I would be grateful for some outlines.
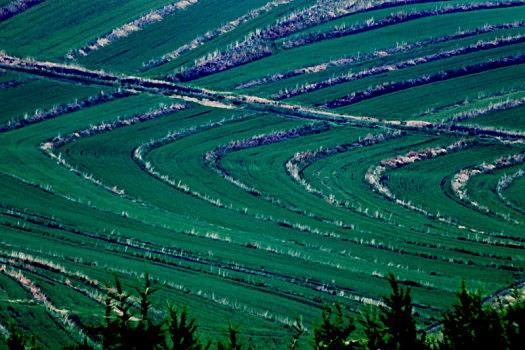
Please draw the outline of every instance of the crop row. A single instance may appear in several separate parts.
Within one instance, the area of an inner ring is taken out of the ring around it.
[[[326,108],[338,108],[359,102],[364,100],[398,91],[399,91],[440,81],[448,80],[489,70],[521,64],[525,62],[525,56],[519,55],[500,59],[490,60],[486,62],[449,70],[417,78],[399,82],[386,82],[369,90],[353,93],[350,95],[334,100],[330,101],[322,106]]]
[[[509,156],[501,157],[490,163],[483,163],[475,167],[461,170],[455,174],[451,182],[452,189],[459,198],[467,202],[478,210],[480,210],[486,214],[495,214],[508,220],[508,217],[500,213],[494,213],[490,208],[471,199],[468,193],[468,184],[472,177],[478,176],[492,172],[497,169],[510,167],[525,162],[525,154],[520,153]],[[502,188],[498,187],[498,193],[501,193]]]
[[[270,2],[259,8],[253,10],[234,20],[208,32],[194,39],[190,42],[181,46],[175,50],[164,55],[159,58],[154,59],[142,64],[141,71],[145,71],[164,64],[175,59],[186,52],[194,49],[218,37],[235,29],[240,25],[249,21],[281,5],[289,3],[294,0],[278,0]]]
[[[0,21],[4,21],[28,9],[45,1],[46,0],[15,0],[4,6],[0,8]]]
[[[432,54],[422,57],[415,58],[405,61],[383,66],[376,66],[357,73],[350,73],[341,77],[337,77],[324,81],[308,84],[289,90],[279,92],[272,97],[277,100],[284,99],[325,88],[363,78],[405,68],[440,60],[471,53],[523,42],[525,41],[525,36],[519,34],[518,36],[509,38],[500,38],[489,41],[479,41],[475,44],[468,47],[460,48]]]
[[[112,101],[116,99],[130,96],[132,94],[127,91],[117,91],[110,94],[106,94],[102,91],[101,93],[95,96],[91,96],[85,99],[75,101],[71,103],[55,106],[49,110],[43,111],[37,110],[34,114],[30,115],[25,114],[23,117],[17,120],[11,120],[4,126],[0,126],[0,133],[15,129],[21,128],[28,125],[44,121],[65,114],[80,110],[92,106]]]
[[[519,6],[523,5],[525,2],[521,1],[509,0],[511,1],[490,2],[465,4],[456,6],[451,5],[431,10],[426,10],[410,12],[402,12],[390,15],[386,18],[376,22],[373,18],[363,24],[346,28],[336,29],[329,32],[321,32],[314,34],[310,34],[303,37],[298,37],[283,43],[283,48],[288,49],[311,44],[317,42],[356,34],[397,24],[422,18],[441,15],[482,10],[489,9],[501,8]]]
[[[381,50],[377,50],[371,53],[361,54],[357,56],[338,59],[298,69],[283,73],[279,73],[248,81],[236,86],[235,89],[244,89],[258,86],[302,75],[315,73],[335,67],[339,67],[350,66],[357,63],[375,58],[382,57],[409,51],[418,48],[437,44],[487,33],[493,32],[504,29],[521,27],[525,24],[521,22],[515,22],[506,24],[487,26],[473,30],[467,30],[459,31],[453,35],[449,35],[436,38],[432,38],[412,43],[401,43],[393,47]]]
[[[386,7],[393,7],[407,4],[403,1],[387,1],[376,4],[365,1],[358,1],[350,3],[343,1],[321,2],[293,13],[278,20],[273,24],[267,27],[248,34],[242,41],[231,44],[224,50],[211,53],[195,61],[191,67],[182,67],[165,78],[175,81],[188,81],[223,71],[272,55],[273,51],[271,43],[276,40],[311,27],[345,16],[366,11],[372,11]],[[409,3],[424,3],[430,1],[415,1]]]
[[[377,242],[375,243],[377,244],[373,244],[373,246],[378,247]],[[354,231],[354,234],[356,234],[360,231]],[[231,167],[228,168],[231,170]],[[253,173],[250,174],[253,176]],[[318,206],[320,203],[317,203]],[[405,241],[407,240],[405,237]],[[376,216],[375,218],[377,218]]]
[[[125,37],[134,32],[141,30],[145,27],[155,22],[160,21],[166,16],[168,16],[175,12],[182,10],[197,2],[199,0],[182,0],[152,11],[134,20],[119,27],[87,44],[81,48],[71,51],[67,56],[68,59],[74,59],[80,55],[84,56],[89,54],[92,51],[98,50],[100,48],[108,45],[112,42],[120,38]]]

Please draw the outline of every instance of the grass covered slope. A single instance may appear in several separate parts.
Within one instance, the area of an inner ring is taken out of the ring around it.
[[[226,323],[243,324],[239,334],[258,348],[285,348],[297,316],[302,316],[309,333],[325,303],[338,303],[356,315],[364,304],[377,305],[388,290],[387,276],[392,273],[413,290],[415,316],[421,324],[434,330],[443,310],[450,307],[462,278],[488,296],[525,279],[524,229],[525,217],[525,173],[524,85],[525,1],[428,1],[250,0],[240,2],[207,0],[161,1],[75,1],[47,0],[23,9],[0,23],[0,284],[0,332],[11,318],[47,349],[83,342],[86,327],[103,316],[105,287],[116,272],[129,289],[146,269],[162,287],[156,298],[187,306],[197,319],[205,339],[214,341],[223,334]]]

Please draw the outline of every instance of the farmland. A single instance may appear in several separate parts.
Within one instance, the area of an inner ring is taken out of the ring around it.
[[[444,310],[451,306],[462,280],[488,298],[525,282],[525,0],[396,1],[288,0],[200,0],[160,1],[47,0],[41,1],[0,1],[0,348],[4,347],[8,319],[35,336],[37,342],[50,349],[83,342],[87,326],[103,318],[105,290],[117,274],[125,287],[132,289],[147,271],[162,288],[152,297],[160,305],[187,306],[205,340],[216,342],[229,323],[241,325],[240,336],[257,348],[285,348],[297,318],[302,317],[309,337],[324,304],[338,303],[357,318],[364,305],[378,306],[389,289],[387,279],[390,272],[413,291],[415,316],[423,329],[437,330]],[[309,346],[306,335],[300,345]]]

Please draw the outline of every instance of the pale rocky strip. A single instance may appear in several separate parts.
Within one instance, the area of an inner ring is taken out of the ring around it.
[[[308,192],[313,194],[331,204],[338,207],[348,208],[366,216],[377,218],[386,219],[383,215],[377,211],[373,214],[368,212],[367,208],[363,209],[360,205],[356,207],[356,204],[349,201],[344,202],[338,199],[332,194],[328,195],[316,188],[306,181],[302,173],[305,168],[317,161],[339,153],[351,151],[358,148],[385,142],[392,139],[398,138],[403,136],[400,131],[395,131],[384,134],[370,135],[352,143],[339,145],[331,148],[323,148],[313,151],[298,152],[285,163],[285,167],[288,175],[304,188]]]
[[[173,81],[188,81],[216,73],[269,56],[273,53],[271,42],[294,33],[350,14],[373,9],[377,6],[381,7],[386,3],[398,5],[405,1],[377,1],[373,2],[362,0],[329,0],[327,1],[318,1],[313,5],[290,14],[278,20],[273,24],[262,29],[257,29],[245,36],[242,41],[233,43],[223,50],[217,50],[194,61],[193,65],[182,66],[165,78]],[[419,2],[425,2],[434,0],[422,0]]]
[[[496,188],[496,192],[503,203],[509,207],[514,209],[518,211],[523,214],[525,214],[525,210],[514,205],[505,195],[505,193],[510,186],[517,180],[525,177],[525,170],[521,169],[516,172],[510,175],[503,175],[499,180]]]
[[[350,94],[327,102],[320,107],[331,109],[343,107],[357,103],[366,100],[396,92],[416,87],[466,76],[491,70],[518,65],[525,63],[525,55],[515,55],[496,59],[492,59],[482,62],[455,68],[406,80],[385,82],[361,91],[354,92]]]
[[[462,169],[454,175],[451,181],[451,187],[454,193],[460,200],[464,201],[484,213],[490,213],[509,221],[520,225],[522,222],[512,218],[507,214],[495,212],[485,205],[479,203],[471,199],[468,193],[468,182],[474,177],[493,172],[493,171],[525,163],[525,154],[524,152],[511,155],[499,157],[490,163],[485,162],[474,167]],[[517,172],[510,176],[504,176],[499,179],[496,189],[496,192],[505,204],[508,204],[506,199],[503,195],[504,190],[517,178],[521,177],[524,173],[522,169],[517,171]]]
[[[0,23],[16,15],[25,11],[34,6],[35,6],[47,0],[14,0],[0,8]]]
[[[495,103],[491,103],[487,106],[482,108],[471,109],[467,111],[454,114],[453,116],[444,121],[444,123],[455,123],[482,116],[495,112],[506,110],[521,106],[525,103],[525,97],[521,97],[523,98],[513,100],[511,99]]]
[[[381,179],[386,171],[396,169],[420,161],[434,158],[469,148],[476,145],[477,141],[473,139],[469,140],[465,139],[461,139],[448,146],[444,147],[427,148],[419,151],[411,151],[404,155],[400,155],[394,158],[386,159],[382,160],[380,165],[370,168],[365,175],[365,181],[368,182],[372,189],[389,200],[406,208],[424,215],[432,219],[436,219],[456,227],[459,229],[466,230],[477,235],[481,235],[484,243],[506,246],[513,246],[515,242],[506,240],[497,236],[503,236],[499,233],[482,231],[472,228],[466,227],[457,223],[454,219],[444,216],[439,213],[433,213],[406,200],[393,193],[390,189]]]
[[[21,252],[11,251],[10,253],[5,251],[0,251],[0,266],[10,266],[14,268],[22,268],[29,271],[39,273],[36,268],[48,270],[58,273],[61,277],[59,278],[48,278],[55,283],[61,284],[78,292],[96,302],[101,303],[103,299],[103,295],[99,292],[98,281],[90,279],[87,275],[79,271],[73,272],[66,271],[63,267],[46,259],[39,258],[35,258],[32,256]],[[79,286],[79,281],[85,285],[83,286]],[[87,288],[86,286],[90,286],[92,288]],[[71,280],[76,281],[75,284]]]
[[[361,33],[427,17],[438,16],[450,14],[492,9],[516,7],[525,4],[524,0],[503,0],[495,2],[489,1],[466,4],[454,4],[442,6],[438,6],[433,9],[417,10],[410,12],[403,12],[393,13],[388,16],[377,21],[372,17],[361,23],[347,27],[343,25],[328,31],[313,33],[309,33],[292,38],[282,43],[283,49],[290,49],[315,43],[321,41],[334,39]]]
[[[416,48],[432,45],[454,40],[465,38],[496,31],[506,29],[523,27],[525,22],[521,21],[490,26],[488,25],[471,30],[461,30],[451,35],[447,35],[442,37],[428,39],[411,43],[398,43],[396,46],[374,51],[370,53],[364,53],[354,56],[341,58],[296,69],[286,72],[269,75],[261,78],[250,80],[235,87],[235,89],[244,89],[258,86],[278,81],[305,74],[311,74],[326,70],[330,68],[344,66],[349,66],[356,63],[377,58],[410,51]]]
[[[207,153],[205,157],[206,161],[212,165],[220,175],[230,182],[246,191],[261,197],[275,204],[279,204],[279,201],[266,194],[262,194],[258,190],[243,183],[231,176],[220,167],[218,160],[228,152],[264,145],[283,140],[286,136],[286,132],[276,132],[266,135],[261,135],[245,140],[232,141],[225,145]],[[361,240],[360,242],[354,241],[355,244],[362,245],[366,245],[370,247],[389,250],[393,249],[391,244],[375,240],[365,241]],[[377,139],[372,136],[366,138],[366,140],[362,140],[357,147],[384,141],[385,135],[378,135]],[[323,220],[325,222],[348,228],[341,221],[341,224],[334,222]],[[309,212],[303,212],[303,215],[312,216]],[[374,218],[376,219],[381,218],[379,212]],[[396,137],[396,131],[388,137]],[[283,207],[293,211],[295,210],[289,207]],[[357,230],[352,224],[351,228]],[[334,150],[326,150],[330,153]],[[338,265],[333,267],[341,268]],[[295,129],[294,133],[299,132]],[[355,145],[349,145],[350,148]]]
[[[356,232],[363,232],[353,224],[346,224],[340,220],[327,219],[289,204],[285,205],[278,199],[267,193],[263,193],[232,176],[220,166],[220,159],[228,153],[248,148],[257,147],[286,140],[288,138],[296,137],[301,134],[317,133],[325,130],[323,126],[307,125],[302,128],[297,128],[288,134],[286,131],[276,132],[256,136],[250,139],[231,141],[226,145],[217,148],[205,154],[205,160],[220,176],[242,189],[277,206],[329,224],[352,230]],[[404,136],[401,131],[392,131],[386,134],[380,134],[375,136],[369,135],[362,139],[353,143],[332,148],[319,150],[319,152],[305,152],[297,155],[304,167],[321,157],[323,157],[357,148],[384,142],[391,139]],[[391,241],[380,241],[376,239],[366,240],[358,240],[354,239],[353,244],[364,245],[377,249],[382,249],[395,251]],[[316,193],[314,188],[306,184],[309,192],[319,196],[334,205],[349,208],[348,203],[339,202],[331,196],[326,196],[320,192]],[[350,208],[365,216],[385,221],[389,221],[387,217],[380,212],[368,213],[368,208]],[[312,230],[308,226],[293,224],[289,222],[283,222],[288,226],[299,230],[324,235],[316,229]],[[287,162],[284,167],[287,173],[296,167]],[[330,250],[334,254],[341,254],[346,257],[353,258],[353,256]],[[340,239],[339,235],[332,233],[329,237]],[[270,220],[281,224],[281,220],[275,219]],[[404,240],[405,243],[416,244],[418,243]],[[327,264],[337,268],[343,268],[340,266]]]
[[[42,266],[55,272],[82,280],[85,283],[92,286],[96,286],[100,283],[96,279],[92,279],[87,275],[80,271],[71,272],[66,270],[64,266],[50,260],[46,259],[19,251],[12,250],[10,251],[0,250],[0,255],[19,260],[32,265]]]
[[[66,56],[67,59],[73,60],[80,56],[85,56],[92,52],[104,47],[121,38],[126,37],[132,33],[139,31],[156,22],[163,20],[163,18],[172,14],[178,11],[183,10],[192,5],[198,2],[198,0],[181,0],[152,11],[143,15],[136,19],[121,26],[83,46],[82,48],[71,50]]]
[[[76,100],[67,104],[55,106],[48,110],[43,111],[41,110],[36,110],[32,115],[25,114],[22,118],[9,120],[6,125],[0,126],[0,133],[20,128],[40,122],[66,114],[81,110],[81,109],[127,97],[132,95],[132,93],[127,91],[117,91],[110,94],[105,94],[102,90],[98,95],[94,95],[82,100]]]
[[[146,172],[176,189],[187,194],[205,201],[215,206],[238,212],[246,215],[250,215],[259,220],[274,222],[304,232],[319,236],[340,239],[340,234],[335,232],[323,232],[316,228],[301,224],[262,215],[256,212],[252,212],[248,207],[242,208],[234,206],[233,203],[225,204],[218,198],[214,198],[206,194],[202,194],[196,191],[186,184],[180,179],[174,179],[167,175],[160,172],[151,162],[147,160],[147,154],[154,149],[195,133],[207,130],[228,123],[240,121],[247,117],[238,117],[213,123],[204,124],[198,127],[170,133],[162,138],[153,140],[136,148],[133,154],[133,158],[138,165]],[[235,185],[253,194],[259,193],[262,197],[277,205],[283,206],[278,200],[269,196],[262,195],[255,189],[233,178],[225,178]],[[221,149],[224,151],[230,150],[230,146],[251,144],[254,145],[258,142],[268,142],[263,135],[259,139],[260,141],[249,140],[239,143],[233,142]],[[214,162],[220,152],[216,149],[209,152],[204,155],[204,160],[209,164]],[[313,215],[299,210],[287,207],[287,209],[310,216]],[[282,132],[270,137],[274,140],[281,139],[275,135],[283,136]],[[263,243],[253,243],[256,248]]]
[[[387,170],[396,169],[418,161],[434,158],[443,155],[470,147],[474,145],[475,141],[462,139],[446,147],[441,147],[429,148],[417,151],[411,151],[404,155],[400,155],[395,158],[381,160],[381,164],[370,168],[365,175],[365,181],[371,186],[373,190],[395,203],[433,219],[437,219],[450,224],[454,224],[454,220],[444,217],[440,215],[436,215],[405,200],[401,199],[390,190],[390,188],[381,181],[382,176]]]
[[[394,8],[402,6],[438,2],[442,2],[438,0],[376,0],[372,1],[368,0],[320,0],[310,6],[296,11],[282,18],[278,19],[275,23],[264,29],[265,35],[268,39],[273,40],[279,39],[304,30],[310,28],[351,15],[389,8]]]
[[[354,73],[352,72],[339,77],[333,77],[327,80],[302,85],[295,88],[282,90],[278,93],[272,96],[274,99],[279,100],[296,96],[356,80],[403,69],[453,57],[459,56],[476,52],[524,42],[525,40],[525,35],[517,35],[512,37],[498,38],[488,41],[479,41],[470,46],[436,53],[420,57],[413,58],[405,61],[382,66],[377,66]]]
[[[523,163],[525,162],[525,152],[498,158],[492,162],[488,163],[483,163],[475,167],[462,169],[457,173],[454,176],[451,181],[451,186],[455,194],[462,200],[468,200],[469,198],[467,188],[469,180],[473,177],[492,172],[495,170]],[[482,206],[475,202],[470,201],[471,204],[485,211],[490,211],[487,207]]]
[[[247,268],[246,272],[271,278],[285,279],[290,282],[298,284],[314,290],[333,295],[336,291],[338,296],[365,303],[375,303],[373,299],[363,297],[354,293],[354,291],[348,288],[335,286],[329,283],[325,283],[307,278],[303,281],[302,279],[292,278],[279,274],[274,275],[268,271],[259,271],[230,262],[222,267],[224,271],[228,270],[243,271]],[[303,260],[310,263],[317,263],[339,269],[345,268],[329,261],[314,259],[297,251],[275,247],[267,242],[252,242],[255,247],[273,254],[288,256]],[[119,244],[147,251],[149,253],[160,254],[162,255],[167,254],[171,256],[176,255],[183,254],[186,260],[187,258],[200,262],[207,259],[193,255],[188,256],[178,250],[175,252],[170,248],[162,246],[155,247],[147,242],[122,238],[122,240],[116,239]],[[219,237],[214,234],[207,233],[202,235],[192,232],[184,234],[232,243],[230,237]],[[229,278],[225,273],[221,273],[221,268],[219,267],[219,275],[223,277]],[[196,294],[201,295],[201,291]],[[25,255],[20,256],[25,257]]]
[[[257,147],[285,141],[286,140],[320,133],[328,131],[331,127],[328,123],[310,124],[284,131],[278,131],[267,134],[258,135],[244,140],[232,140],[227,144],[216,148],[208,152],[204,155],[204,159],[207,165],[216,172],[219,176],[238,187],[251,194],[261,198],[275,205],[300,214],[310,217],[315,217],[312,213],[306,212],[294,206],[286,206],[277,198],[271,195],[262,193],[256,188],[246,184],[240,180],[230,175],[220,164],[221,159],[229,153],[245,149]]]
[[[180,179],[178,180],[170,178],[167,174],[163,174],[158,170],[154,166],[151,162],[146,160],[148,154],[154,149],[175,141],[184,137],[213,128],[240,121],[246,119],[246,115],[239,117],[233,117],[229,119],[224,119],[216,122],[212,122],[188,129],[169,133],[165,136],[161,138],[152,140],[135,148],[133,155],[133,159],[141,168],[152,176],[166,183],[172,187],[178,190],[219,207],[233,209],[233,205],[226,206],[219,198],[213,198],[207,195],[204,195],[192,189]]]
[[[194,61],[195,63],[178,68],[171,74],[167,75],[165,79],[178,82],[186,82],[228,70],[270,56],[274,53],[273,42],[274,40],[288,36],[293,33],[352,13],[357,13],[371,3],[364,1],[354,1],[349,4],[342,1],[342,7],[328,6],[326,11],[317,10],[317,6],[322,9],[327,3],[320,2],[301,12],[301,15],[293,14],[264,29],[259,29],[249,34],[240,42],[231,43],[226,49],[215,51]],[[472,4],[451,5],[430,10],[417,11],[408,13],[404,12],[393,14],[376,22],[372,18],[364,23],[346,28],[340,28],[327,32],[311,33],[291,39],[282,43],[282,48],[289,49],[314,43],[323,40],[332,39],[373,30],[426,17],[481,10],[521,6],[525,1],[521,0],[511,0],[494,3],[490,2],[484,2]]]
[[[21,270],[17,270],[12,268],[7,268],[3,264],[0,271],[18,282],[21,286],[29,291],[33,299],[38,303],[44,306],[44,307],[49,314],[69,331],[73,336],[73,333],[79,342],[86,340],[93,345],[94,343],[84,332],[82,329],[78,328],[74,321],[71,320],[69,316],[70,311],[66,309],[61,309],[55,306],[51,301],[40,289],[34,282],[23,274]]]
[[[151,60],[142,64],[141,71],[145,71],[164,64],[176,59],[176,58],[185,53],[205,44],[205,43],[214,39],[221,35],[225,34],[232,31],[242,24],[243,24],[279,6],[293,2],[295,0],[278,0],[267,3],[263,6],[253,10],[236,19],[225,24],[194,39],[190,43],[185,44],[173,51],[166,54],[159,58]]]

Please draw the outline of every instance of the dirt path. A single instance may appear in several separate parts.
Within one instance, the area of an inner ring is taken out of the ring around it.
[[[525,140],[525,133],[516,131],[492,129],[493,128],[434,123],[418,120],[399,121],[335,113],[330,111],[275,101],[270,99],[255,96],[236,94],[229,92],[214,91],[202,88],[176,84],[167,81],[126,75],[117,75],[101,71],[89,70],[79,66],[51,62],[37,61],[33,59],[22,59],[0,52],[0,68],[24,72],[49,78],[84,83],[105,85],[120,87],[124,89],[171,96],[207,106],[225,108],[232,108],[271,112],[279,114],[311,119],[345,122],[366,126],[379,126],[409,130],[417,130],[430,133],[441,132],[452,132],[460,134],[481,135],[486,135],[514,140],[518,139]]]

